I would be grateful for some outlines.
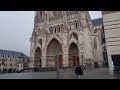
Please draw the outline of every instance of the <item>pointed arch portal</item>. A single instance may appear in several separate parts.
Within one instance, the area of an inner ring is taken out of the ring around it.
[[[56,64],[57,60],[56,62],[57,58],[57,49],[58,49],[59,63],[60,68],[62,65],[63,67],[63,52],[61,43],[56,39],[54,37],[50,42],[47,47],[47,51],[46,56],[47,54],[46,61],[47,61],[46,66],[49,67],[56,67],[56,65],[57,63]]]
[[[80,65],[79,56],[79,50],[77,44],[76,45],[73,41],[73,43],[71,43],[68,49],[68,56],[69,66],[75,66]]]
[[[41,49],[38,47],[37,47],[34,54],[34,57],[35,67],[36,65],[35,70],[39,70],[40,68],[41,66],[42,68],[42,59],[41,61],[42,54]]]

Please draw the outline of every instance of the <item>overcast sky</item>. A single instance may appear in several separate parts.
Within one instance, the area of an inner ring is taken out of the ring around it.
[[[30,37],[32,33],[34,25],[34,12],[32,11],[0,11],[0,49],[10,50],[15,51],[22,52],[27,55],[29,56],[30,48]],[[91,18],[93,19],[97,18],[102,17],[100,11],[90,11]]]

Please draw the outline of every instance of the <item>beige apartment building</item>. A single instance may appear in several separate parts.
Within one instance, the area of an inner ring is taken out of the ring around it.
[[[22,53],[20,52],[11,51],[5,50],[1,50],[0,48],[0,73],[16,72],[22,71],[24,68],[23,64],[24,66],[24,62],[22,61],[26,61],[28,57]]]
[[[105,34],[106,44],[108,57],[109,67],[109,71],[112,76],[114,74],[113,71],[118,68],[120,67],[120,11],[102,11],[103,17],[103,21]]]
[[[91,19],[89,14],[88,11],[35,11],[34,25],[34,29],[30,39],[30,64],[29,62],[30,68],[36,69],[42,67],[56,67],[57,57],[56,57],[58,54],[59,66],[62,67],[70,67],[80,65],[86,65],[87,63],[97,66],[95,67],[99,67],[102,64],[103,60],[102,46],[101,39],[101,35],[102,25],[100,25],[94,26]]]

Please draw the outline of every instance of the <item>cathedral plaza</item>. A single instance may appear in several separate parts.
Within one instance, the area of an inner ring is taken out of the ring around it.
[[[16,73],[2,74],[0,75],[0,79],[57,79],[57,75],[56,71],[50,71],[52,72],[48,71],[50,72],[36,72],[32,73],[34,72],[20,73]],[[120,79],[120,78],[119,74],[118,76],[113,76],[109,75],[109,73],[108,68],[100,68],[98,69],[93,69],[90,71],[89,69],[85,70],[84,71],[83,79]],[[75,79],[76,77],[76,75],[75,75],[73,70],[69,70],[63,71],[65,70],[60,70],[60,74],[59,79]]]

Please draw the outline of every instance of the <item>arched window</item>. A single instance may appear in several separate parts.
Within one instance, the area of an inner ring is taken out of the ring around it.
[[[97,41],[95,37],[94,40],[94,49],[97,49]]]
[[[76,28],[78,28],[77,23],[76,24]]]
[[[78,24],[75,20],[75,28],[78,28]]]
[[[58,32],[60,32],[60,27],[58,25]]]
[[[56,26],[55,28],[55,34],[56,32]]]

